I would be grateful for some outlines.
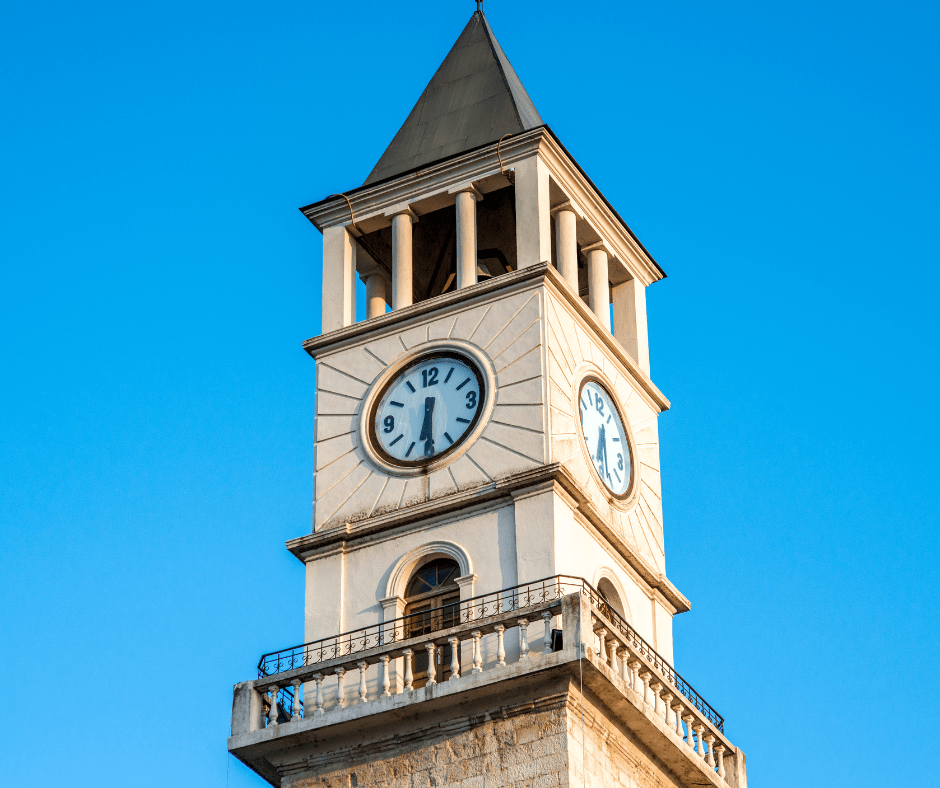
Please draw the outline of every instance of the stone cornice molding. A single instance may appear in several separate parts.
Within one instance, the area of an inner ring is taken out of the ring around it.
[[[509,505],[518,494],[534,486],[544,485],[542,491],[549,489],[549,483],[557,484],[566,494],[566,499],[575,503],[577,514],[585,518],[606,540],[651,591],[658,591],[677,613],[686,612],[691,609],[688,599],[660,572],[649,564],[642,555],[623,540],[596,508],[567,469],[559,463],[553,463],[475,488],[439,498],[353,524],[348,523],[290,540],[286,544],[288,550],[303,562],[320,556],[324,550],[335,549],[335,545],[360,540],[393,529],[421,527],[424,520],[440,516],[491,500],[503,499]],[[435,544],[444,544],[461,549],[452,543],[431,542],[402,557],[391,574],[386,592],[386,598],[403,594],[403,589],[397,589],[410,567]],[[455,555],[463,575],[472,574],[472,567],[465,572],[460,558]]]
[[[625,378],[632,381],[639,392],[659,412],[670,409],[669,401],[610,332],[603,326],[588,306],[569,287],[550,263],[542,262],[474,285],[429,299],[410,306],[303,341],[303,349],[315,359],[356,344],[377,339],[388,333],[400,332],[423,320],[433,311],[437,317],[445,316],[449,309],[482,299],[497,291],[510,291],[545,284],[574,318],[581,321],[592,336],[598,340],[620,365]]]
[[[389,224],[388,210],[394,206],[411,205],[438,197],[454,198],[452,190],[471,181],[483,193],[510,184],[503,173],[515,163],[536,155],[542,159],[559,188],[582,209],[584,219],[600,237],[609,243],[613,256],[646,286],[666,276],[632,231],[571,156],[547,125],[506,138],[501,145],[495,142],[383,182],[351,190],[344,194],[354,206],[357,224],[365,233]],[[331,197],[301,208],[301,212],[319,229],[350,223],[349,205],[343,197]]]

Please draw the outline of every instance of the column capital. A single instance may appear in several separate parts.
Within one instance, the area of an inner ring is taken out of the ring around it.
[[[581,252],[586,255],[595,251],[603,251],[609,256],[613,256],[608,245],[605,241],[601,240],[594,243],[581,247]]]
[[[476,188],[472,182],[469,182],[448,188],[447,194],[457,196],[455,195],[462,193],[470,193],[476,201],[481,201],[484,195]]]
[[[454,582],[461,588],[461,598],[472,598],[474,595],[474,590],[475,582],[477,578],[476,574],[471,573],[467,575],[455,578]],[[464,595],[464,591],[466,591],[466,595]]]
[[[418,222],[419,218],[418,214],[414,211],[408,203],[400,203],[389,207],[382,214],[389,219],[393,219],[395,216],[404,215],[408,216],[413,224]]]
[[[567,199],[550,208],[550,213],[553,215],[562,211],[570,211],[580,218],[584,218],[584,212],[577,203],[569,199]]]

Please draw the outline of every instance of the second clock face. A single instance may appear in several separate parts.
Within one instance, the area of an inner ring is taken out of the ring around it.
[[[468,360],[455,354],[439,354],[419,359],[399,372],[386,387],[373,411],[370,426],[374,445],[389,462],[405,466],[417,466],[441,457],[456,448],[469,433],[481,414],[485,394],[482,375]]]
[[[593,464],[605,486],[617,497],[625,497],[630,489],[631,477],[631,460],[629,443],[618,411],[609,393],[597,381],[589,379],[582,385],[579,406],[582,429],[587,450]]]

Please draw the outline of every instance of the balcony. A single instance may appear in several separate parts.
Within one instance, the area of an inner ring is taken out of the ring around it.
[[[264,655],[258,664],[258,678],[235,686],[230,751],[275,786],[282,777],[271,761],[277,752],[304,744],[323,745],[332,726],[345,737],[369,724],[382,725],[414,714],[443,713],[471,696],[520,697],[530,688],[559,676],[572,678],[598,698],[639,740],[685,784],[747,788],[744,756],[724,735],[724,719],[584,579],[558,576],[462,601],[451,606],[398,619]],[[419,653],[423,655],[420,684],[415,670]],[[440,653],[447,653],[447,664],[441,665]]]

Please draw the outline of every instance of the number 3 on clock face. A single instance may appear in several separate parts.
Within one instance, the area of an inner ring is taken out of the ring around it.
[[[580,419],[586,448],[595,469],[606,487],[617,497],[626,497],[630,487],[632,469],[629,444],[621,418],[612,398],[605,388],[596,381],[589,379],[582,385],[579,404]]]
[[[463,442],[480,416],[484,397],[483,377],[470,361],[455,354],[441,354],[419,359],[399,372],[390,382],[379,397],[371,419],[371,433],[374,446],[386,461],[403,466],[419,466],[448,454]]]

